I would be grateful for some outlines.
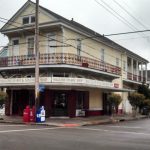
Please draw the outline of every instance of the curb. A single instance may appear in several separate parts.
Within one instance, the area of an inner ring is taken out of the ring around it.
[[[37,125],[48,126],[63,127],[74,127],[85,126],[100,125],[111,124],[121,122],[128,121],[132,121],[141,119],[145,119],[149,117],[145,116],[141,116],[143,117],[131,118],[119,118],[117,119],[113,118],[102,120],[97,120],[89,121],[81,123],[63,123],[65,124],[61,123],[52,123],[54,122],[47,123],[49,122],[40,123],[28,122],[30,123],[20,122],[14,121],[0,120],[0,123],[16,124],[32,125]]]

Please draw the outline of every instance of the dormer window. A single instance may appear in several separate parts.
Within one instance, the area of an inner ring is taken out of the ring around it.
[[[23,17],[22,21],[23,25],[35,23],[35,16],[25,16],[27,17]]]
[[[35,23],[35,16],[31,16],[31,23]]]

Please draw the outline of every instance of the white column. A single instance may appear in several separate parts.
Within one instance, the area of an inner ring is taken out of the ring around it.
[[[132,79],[133,81],[133,73],[134,75],[133,68],[133,59],[131,57],[131,67]]]
[[[143,63],[141,63],[141,82],[143,82]]]
[[[61,26],[62,32],[62,40],[63,44],[61,45],[64,45],[64,30],[63,26]],[[64,46],[62,46],[62,59],[64,63]]]
[[[137,78],[136,78],[138,82],[139,71],[139,68],[138,61],[136,61],[136,72]]]
[[[145,83],[147,83],[147,64],[145,64]]]

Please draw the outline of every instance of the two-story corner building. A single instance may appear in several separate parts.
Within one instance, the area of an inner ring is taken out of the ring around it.
[[[39,28],[40,32],[39,36],[40,54],[39,58],[40,62],[39,69],[40,67],[40,89],[43,89],[40,93],[40,104],[45,106],[47,116],[66,116],[70,117],[81,116],[89,116],[107,114],[111,114],[111,107],[107,102],[107,97],[110,92],[120,92],[123,96],[124,101],[119,107],[119,113],[123,109],[126,111],[131,111],[128,108],[127,98],[128,92],[136,89],[138,85],[146,81],[146,77],[143,76],[143,71],[140,75],[138,70],[143,70],[143,65],[147,66],[148,61],[121,46],[107,38],[80,24],[73,20],[69,20],[41,6],[39,8]],[[27,1],[6,24],[2,27],[1,32],[8,37],[9,41],[8,47],[4,51],[5,56],[0,57],[0,72],[1,76],[0,81],[0,87],[8,88],[7,89],[8,98],[6,102],[6,115],[15,115],[13,114],[21,115],[26,105],[30,105],[33,106],[35,102],[34,97],[35,73],[35,48],[34,41],[35,19],[35,2]]]

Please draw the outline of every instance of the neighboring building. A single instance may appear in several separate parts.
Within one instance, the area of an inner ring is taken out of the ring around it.
[[[147,74],[147,83],[149,86],[150,89],[150,70],[146,70],[148,71],[144,71],[144,76],[146,72]]]
[[[119,107],[119,112],[122,113],[122,110],[130,113],[131,109],[127,99],[128,95],[128,91],[136,90],[139,84],[146,82],[146,76],[143,76],[143,72],[139,73],[139,68],[143,68],[143,66],[147,66],[148,61],[136,54],[130,51],[109,39],[78,23],[72,20],[68,20],[61,16],[56,14],[55,13],[40,6],[39,11],[40,47],[40,89],[44,89],[40,94],[40,104],[45,106],[47,116],[66,116],[73,117],[83,115],[90,116],[107,114],[111,113],[111,109],[107,102],[108,95],[112,92],[118,92],[123,96],[123,101]],[[34,105],[35,56],[34,39],[35,7],[35,3],[28,0],[9,21],[2,27],[1,32],[9,38],[7,56],[0,58],[0,73],[2,77],[0,80],[0,87],[8,88],[7,89],[8,98],[6,102],[6,115],[14,115],[12,114],[22,115],[24,109],[26,105]]]

